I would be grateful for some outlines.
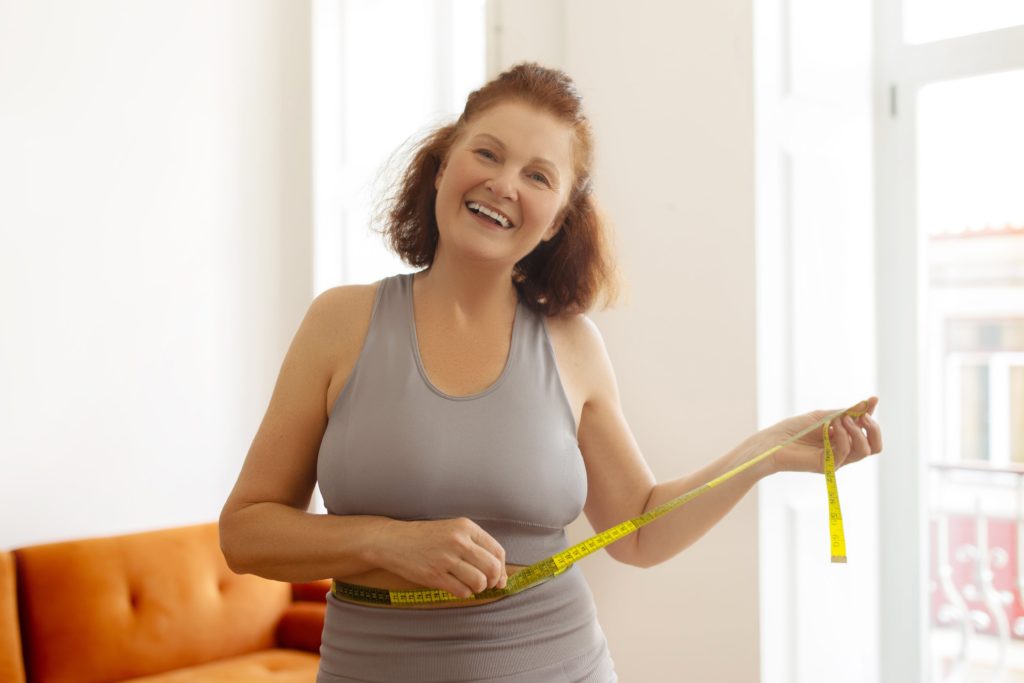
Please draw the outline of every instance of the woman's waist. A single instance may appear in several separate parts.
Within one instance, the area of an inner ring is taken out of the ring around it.
[[[578,567],[570,567],[566,572],[518,593],[490,603],[458,609],[383,609],[340,600],[332,593],[327,593],[327,606],[321,652],[323,665],[327,671],[337,671],[361,680],[425,680],[448,681],[466,680],[467,673],[474,674],[470,680],[536,669],[594,649],[603,643],[604,637],[597,620],[592,594]],[[496,668],[493,672],[479,671],[482,662],[492,662]]]
[[[363,573],[339,577],[335,577],[334,581],[354,586],[391,591],[405,591],[427,589],[433,588],[414,583],[388,570],[378,568]],[[502,598],[485,598],[454,602],[440,602],[417,605],[413,609],[429,609],[463,607],[490,603]],[[525,565],[506,564],[506,572],[509,577],[522,569]],[[398,605],[374,604],[375,607],[393,608],[402,607]],[[345,600],[344,594],[335,590],[335,596]]]
[[[398,622],[410,628],[412,633],[424,625],[450,624],[459,628],[472,626],[483,627],[487,625],[496,627],[495,637],[513,624],[519,624],[524,629],[533,631],[539,621],[552,620],[564,626],[568,624],[579,625],[594,617],[593,595],[580,569],[573,565],[563,573],[518,592],[499,599],[485,602],[471,602],[458,609],[425,609],[400,606],[383,608],[359,601],[343,599],[335,589],[327,593],[328,611],[340,611],[364,625],[376,624],[391,627]]]

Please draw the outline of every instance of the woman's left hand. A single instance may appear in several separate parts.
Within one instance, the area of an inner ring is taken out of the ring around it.
[[[833,420],[829,426],[829,437],[835,457],[836,470],[843,465],[861,460],[869,455],[879,453],[882,449],[881,427],[871,416],[878,401],[878,397],[872,397],[853,408],[851,412],[863,411],[863,415],[855,418],[845,414]],[[798,471],[822,473],[824,465],[824,444],[820,426],[771,455],[775,471]],[[758,433],[755,440],[766,449],[784,441],[836,411],[815,411],[786,419]]]

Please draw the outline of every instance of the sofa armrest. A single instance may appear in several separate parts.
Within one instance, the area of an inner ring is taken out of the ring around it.
[[[302,601],[292,603],[285,611],[277,625],[275,637],[278,647],[319,653],[326,608],[326,603]]]
[[[325,580],[297,583],[292,584],[292,603],[284,612],[277,626],[276,637],[278,647],[303,650],[319,653],[326,608],[326,596],[331,588],[331,580]]]

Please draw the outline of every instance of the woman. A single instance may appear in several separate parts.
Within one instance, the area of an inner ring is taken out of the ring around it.
[[[232,569],[287,581],[333,578],[346,583],[387,589],[439,588],[464,598],[505,584],[514,571],[566,548],[564,528],[583,510],[595,529],[604,529],[640,514],[731,469],[824,417],[824,412],[797,416],[758,433],[699,471],[674,481],[656,484],[623,417],[612,368],[598,330],[584,314],[601,295],[614,296],[614,270],[591,190],[592,135],[573,84],[562,72],[522,63],[470,95],[460,120],[433,133],[418,148],[386,215],[391,246],[420,272],[326,291],[313,301],[287,354],[269,407],[221,517],[222,548]],[[475,600],[420,609],[363,605],[329,594],[318,681],[616,681],[614,670],[587,585],[576,568],[545,583],[497,601]],[[822,471],[822,438],[816,430],[673,513],[608,547],[614,559],[644,568],[667,560],[702,536],[762,477],[780,470]],[[838,466],[881,450],[880,429],[870,416],[877,399],[871,398],[862,417],[834,422],[831,431]],[[318,480],[329,515],[305,513]]]

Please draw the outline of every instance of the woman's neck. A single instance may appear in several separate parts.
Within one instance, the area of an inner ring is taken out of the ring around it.
[[[489,268],[474,268],[461,265],[454,267],[442,260],[435,259],[431,267],[416,276],[414,283],[414,294],[419,308],[444,317],[456,323],[490,322],[496,320],[504,320],[514,314],[518,298],[517,292],[511,278],[511,271]]]

